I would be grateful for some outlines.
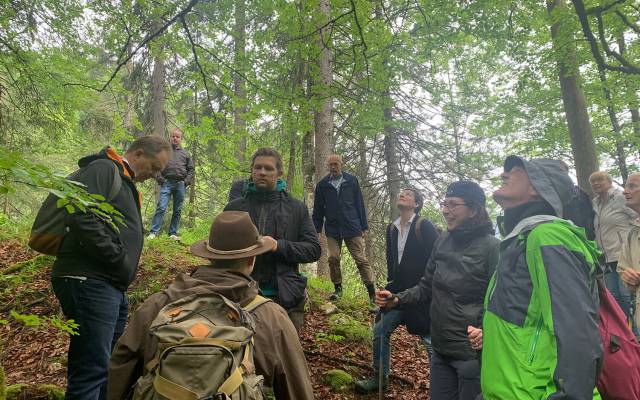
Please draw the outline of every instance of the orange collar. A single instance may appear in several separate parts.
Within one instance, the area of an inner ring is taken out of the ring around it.
[[[106,154],[108,158],[121,165],[124,175],[129,178],[133,183],[133,177],[129,170],[129,167],[124,163],[123,158],[110,146],[106,148]],[[142,193],[138,192],[138,206],[141,207],[142,201]]]
[[[121,156],[111,147],[107,147],[106,149],[106,153],[107,157],[121,165],[125,176],[126,176],[133,180],[133,178],[130,173]]]

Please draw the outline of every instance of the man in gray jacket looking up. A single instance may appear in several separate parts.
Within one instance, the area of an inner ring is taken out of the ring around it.
[[[172,158],[166,167],[156,178],[157,183],[161,186],[160,192],[148,239],[154,239],[159,233],[162,227],[164,215],[168,206],[169,198],[173,195],[173,211],[168,233],[170,238],[175,240],[179,240],[178,231],[180,223],[182,206],[185,198],[186,191],[186,187],[192,183],[194,176],[194,163],[188,152],[181,147],[181,142],[183,138],[183,134],[178,128],[171,133],[170,140],[173,150],[173,154]]]
[[[606,286],[612,294],[628,318],[631,316],[631,295],[627,289],[622,283],[617,271],[618,258],[623,241],[627,237],[633,222],[637,217],[636,213],[625,205],[625,198],[621,189],[613,187],[612,179],[605,171],[596,171],[589,177],[589,181],[595,195],[593,199],[593,207],[595,212],[594,225],[597,244],[604,253],[606,264],[604,279]]]

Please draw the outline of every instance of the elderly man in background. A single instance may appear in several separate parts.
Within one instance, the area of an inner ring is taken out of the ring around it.
[[[368,229],[367,217],[363,198],[358,179],[342,170],[343,165],[341,157],[333,153],[327,159],[327,166],[330,172],[316,185],[315,192],[313,214],[313,220],[317,233],[322,232],[323,224],[327,238],[328,258],[331,279],[334,285],[334,293],[330,296],[330,300],[335,300],[342,294],[341,251],[343,240],[355,262],[367,291],[373,312],[378,310],[374,303],[375,289],[374,284],[375,280],[373,272],[365,253],[365,244],[364,235]]]
[[[639,308],[637,302],[640,297],[640,219],[635,219],[632,223],[632,227],[627,236],[623,240],[617,269],[622,280],[631,291],[635,293],[635,315],[634,320],[636,327],[640,325],[640,317]],[[640,215],[640,173],[636,173],[629,176],[623,193],[626,206],[633,210]]]
[[[596,171],[588,178],[594,193],[593,204],[595,215],[594,224],[597,244],[604,253],[606,264],[604,279],[606,286],[612,294],[629,319],[631,315],[632,303],[631,294],[622,283],[617,271],[619,255],[622,244],[632,227],[632,223],[637,217],[637,213],[625,205],[625,198],[621,189],[613,187],[612,179],[606,172]]]

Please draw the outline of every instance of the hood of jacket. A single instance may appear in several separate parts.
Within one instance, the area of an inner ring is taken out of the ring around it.
[[[171,299],[175,299],[185,297],[194,294],[216,292],[243,306],[252,301],[258,294],[258,287],[256,282],[249,276],[237,271],[220,269],[208,265],[204,265],[197,268],[191,275],[185,274],[178,275],[175,280],[165,291],[166,295]]]
[[[518,156],[509,156],[505,159],[504,166],[504,170],[508,171],[517,166],[523,167],[527,174],[530,180],[532,185],[541,198],[551,205],[555,212],[555,215],[561,217],[563,214],[563,207],[571,199],[573,192],[573,182],[568,175],[565,165],[561,161],[557,160],[541,158],[537,159],[527,160]]]

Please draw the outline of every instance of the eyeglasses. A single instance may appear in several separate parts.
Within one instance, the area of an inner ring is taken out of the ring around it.
[[[440,205],[441,209],[447,209],[451,211],[461,206],[463,206],[467,204],[465,203],[458,203],[448,202],[444,201],[446,202],[441,202]]]

